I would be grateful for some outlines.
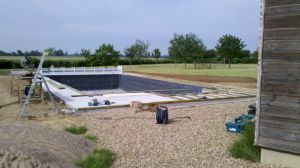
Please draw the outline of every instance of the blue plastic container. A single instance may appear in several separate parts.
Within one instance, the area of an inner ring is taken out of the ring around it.
[[[242,133],[243,130],[245,125],[244,123],[237,123],[233,122],[230,122],[226,123],[227,132],[229,132]]]
[[[246,124],[252,122],[252,119],[256,118],[255,117],[255,115],[250,114],[246,115],[248,114],[242,114],[242,115],[236,118],[235,118],[234,122],[230,122],[226,123],[226,126],[227,132],[242,133],[244,129]]]

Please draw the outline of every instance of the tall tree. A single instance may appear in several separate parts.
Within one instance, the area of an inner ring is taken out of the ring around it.
[[[54,56],[64,56],[64,51],[61,49],[56,50],[54,52]]]
[[[139,62],[141,66],[141,62],[142,58],[149,57],[150,54],[148,50],[150,45],[150,43],[146,41],[147,42],[140,40],[136,40],[136,41],[133,45],[128,48],[125,49],[125,53],[126,57],[128,57],[131,63],[133,59],[137,58],[139,61]]]
[[[231,35],[224,35],[224,36],[220,38],[217,44],[216,49],[220,55],[224,58],[224,64],[226,63],[226,59],[229,63],[229,67],[230,69],[231,60],[234,58],[238,57],[246,46],[242,40],[238,37]]]
[[[53,47],[52,47],[44,50],[46,51],[44,52],[48,53],[49,56],[54,56],[55,52],[55,48]]]
[[[92,55],[87,57],[86,58],[87,63],[91,66],[106,66],[117,65],[119,60],[119,56],[120,52],[115,50],[114,49],[113,45],[109,44],[103,44],[96,50],[95,54]]]
[[[246,58],[244,57],[249,58],[251,57],[251,51],[249,50],[242,50],[238,57],[242,58]]]
[[[132,65],[132,61],[134,60],[136,56],[136,52],[135,51],[134,46],[133,46],[126,48],[124,52],[126,58],[127,57],[129,60],[129,64]]]
[[[24,52],[23,54],[22,50],[17,50],[17,55],[20,56],[24,56]]]
[[[136,43],[134,44],[134,48],[136,52],[136,56],[138,59],[140,63],[140,67],[141,65],[142,58],[145,58],[149,56],[150,55],[148,50],[150,45],[150,44],[147,40],[146,42],[141,40],[136,40]]]
[[[156,65],[158,61],[158,57],[159,59],[161,56],[161,54],[160,49],[156,48],[155,48],[152,53],[152,55],[151,53],[152,57],[156,59]]]
[[[171,58],[184,62],[186,69],[186,63],[191,61],[194,62],[194,66],[196,69],[196,62],[199,61],[200,58],[203,57],[203,54],[206,49],[205,45],[204,45],[203,41],[194,34],[193,33],[189,33],[189,34],[182,35],[174,34],[173,40],[172,38],[170,41],[169,54]]]
[[[213,60],[211,59],[217,58],[218,55],[217,54],[216,50],[212,49],[209,49],[205,51],[204,54],[204,59],[209,60]]]
[[[255,51],[251,53],[251,57],[256,58],[258,58],[259,53],[258,49],[256,50]]]
[[[91,53],[90,49],[81,49],[80,55],[84,57],[87,57],[91,55]]]

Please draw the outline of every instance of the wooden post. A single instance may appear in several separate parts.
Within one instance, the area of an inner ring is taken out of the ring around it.
[[[39,88],[39,92],[41,99],[42,103],[44,104],[45,103],[44,99],[44,95],[42,85],[42,83],[40,83]]]
[[[18,100],[21,105],[22,103],[22,93],[20,83],[18,80],[17,84],[18,82],[17,86],[18,84]]]
[[[14,95],[14,79],[15,81],[14,77],[11,77],[11,87],[10,85],[11,91],[11,95]]]

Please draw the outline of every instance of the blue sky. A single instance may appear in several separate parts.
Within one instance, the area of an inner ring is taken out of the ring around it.
[[[26,50],[37,49],[42,50],[50,47],[54,47],[72,52],[78,51],[82,48],[87,48],[93,51],[103,43],[113,43],[116,49],[122,51],[127,47],[134,43],[136,39],[146,40],[150,42],[150,49],[159,48],[166,54],[170,39],[172,38],[174,33],[182,34],[192,32],[196,34],[204,41],[208,48],[214,48],[219,38],[225,34],[232,34],[238,36],[244,40],[249,50],[254,50],[258,47],[259,41],[259,18],[260,0],[0,0],[0,50],[10,51],[14,51],[18,49]]]

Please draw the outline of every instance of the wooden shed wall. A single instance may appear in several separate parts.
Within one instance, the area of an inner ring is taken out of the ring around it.
[[[260,69],[258,98],[259,96],[258,121],[256,132],[256,143],[260,146],[277,150],[300,154],[300,0],[264,0],[263,25],[263,30]]]

